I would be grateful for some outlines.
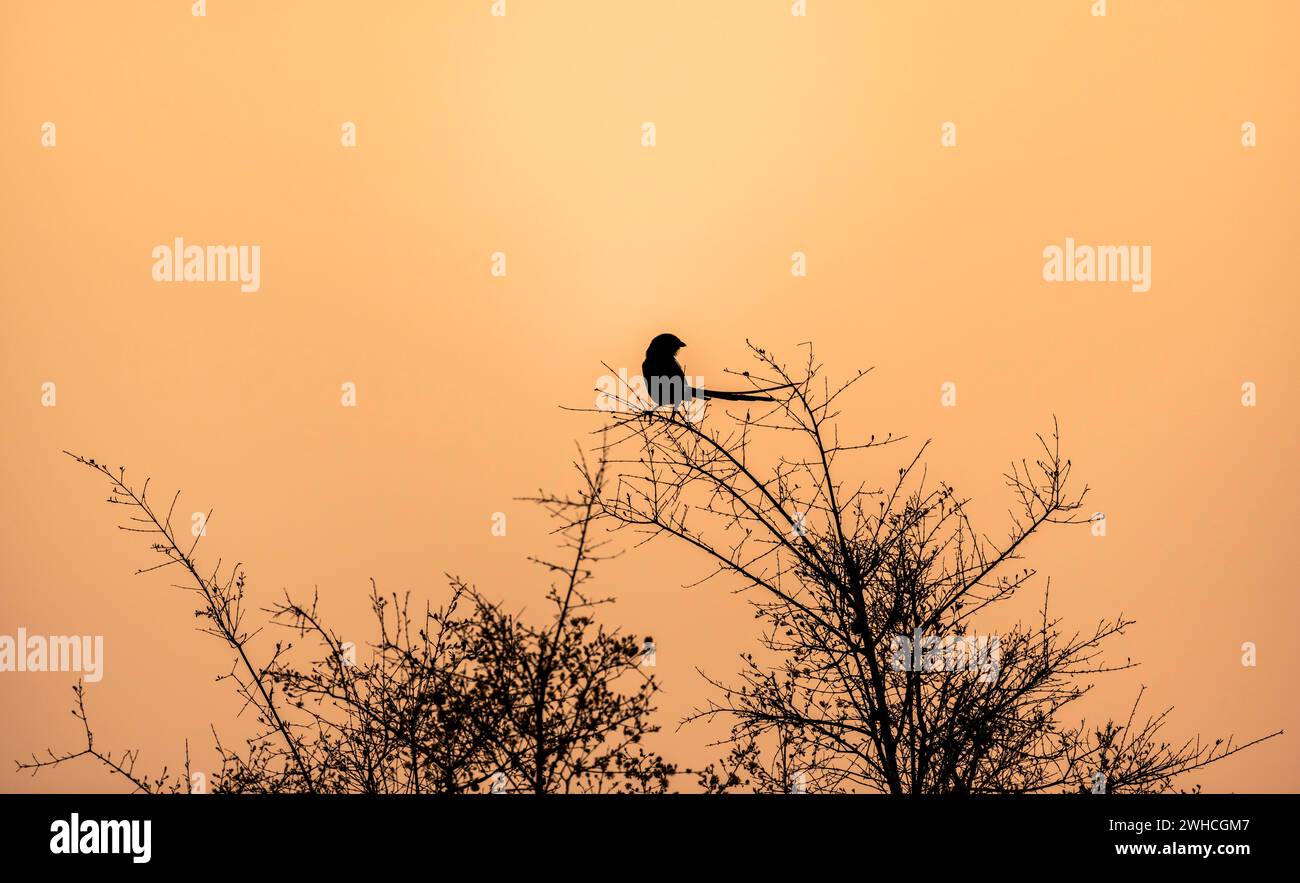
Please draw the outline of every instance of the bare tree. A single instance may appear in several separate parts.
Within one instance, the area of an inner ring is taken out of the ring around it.
[[[266,619],[256,630],[246,626],[246,582],[242,567],[201,571],[194,554],[201,536],[183,547],[171,523],[179,492],[164,515],[149,501],[148,480],[138,490],[127,482],[125,470],[69,454],[110,481],[110,503],[126,507],[124,530],[149,534],[160,562],[137,573],[170,567],[184,572],[180,587],[198,595],[200,629],[231,649],[233,667],[225,675],[255,717],[255,733],[237,750],[226,747],[212,730],[221,766],[207,785],[222,792],[394,793],[467,792],[663,791],[677,768],[644,747],[643,738],[657,730],[650,720],[658,684],[642,670],[637,639],[606,628],[595,619],[594,609],[611,601],[586,594],[599,546],[591,530],[603,491],[604,464],[577,463],[584,484],[576,498],[537,497],[553,514],[567,560],[541,563],[554,579],[547,593],[551,614],[541,625],[533,625],[458,578],[451,578],[451,596],[444,606],[412,615],[409,597],[382,596],[372,582],[371,605],[379,629],[367,659],[322,620],[316,596],[306,605],[288,597],[263,609]],[[85,748],[18,761],[18,768],[35,772],[85,757],[94,758],[143,793],[193,789],[187,749],[184,776],[138,774],[138,751],[103,753],[97,748],[79,683],[74,712],[84,727]],[[255,661],[254,641],[267,625],[286,631],[264,662]]]
[[[976,630],[1036,577],[1035,571],[1020,564],[1027,540],[1045,529],[1088,523],[1082,504],[1088,488],[1074,489],[1055,423],[1032,460],[1015,461],[1004,476],[1015,505],[1005,537],[994,540],[974,529],[966,500],[950,485],[928,479],[922,443],[882,485],[851,479],[852,459],[905,440],[888,435],[849,442],[838,435],[839,403],[866,371],[837,386],[824,379],[812,352],[793,370],[760,348],[751,347],[759,370],[738,375],[757,389],[776,389],[771,404],[711,405],[707,418],[630,395],[604,420],[611,467],[620,474],[602,500],[601,513],[643,541],[672,541],[694,549],[711,564],[701,582],[721,578],[748,595],[765,629],[759,654],[744,653],[736,681],[709,680],[719,692],[687,720],[722,718],[730,721],[730,756],[700,778],[707,790],[879,791],[893,794],[1169,790],[1176,778],[1264,740],[1167,743],[1160,736],[1168,711],[1140,721],[1136,703],[1125,719],[1093,727],[1065,722],[1072,705],[1090,690],[1096,676],[1134,664],[1108,665],[1101,656],[1104,642],[1133,624],[1121,615],[1075,633],[1049,614],[1049,582],[1037,617],[991,636]]]

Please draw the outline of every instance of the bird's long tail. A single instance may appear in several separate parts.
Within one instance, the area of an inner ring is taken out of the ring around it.
[[[730,401],[765,401],[770,402],[775,400],[770,396],[766,395],[735,392],[719,391],[700,388],[692,388],[691,392],[693,397],[700,397],[708,399],[716,399]]]

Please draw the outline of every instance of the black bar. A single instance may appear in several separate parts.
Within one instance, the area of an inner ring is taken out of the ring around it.
[[[1094,865],[1153,864],[1172,868],[1207,862],[1219,871],[1260,857],[1276,864],[1294,850],[1293,823],[1300,814],[1300,795],[1010,796],[892,798],[884,796],[773,795],[483,796],[0,795],[0,845],[5,861],[132,871],[145,869],[330,870],[369,864],[428,867],[432,878],[469,873],[467,862],[485,872],[512,870],[585,879],[679,875],[705,867],[807,873],[826,862],[862,868],[862,880],[898,865],[926,875],[973,874],[993,866],[1030,869],[1037,860],[1065,861],[1085,872]],[[74,813],[82,836],[123,833],[118,854],[55,853],[62,825],[71,828]],[[130,839],[124,827],[103,828],[105,821],[149,821],[149,862],[133,862],[131,846],[142,853],[143,837]],[[1210,848],[1207,855],[1165,851],[1179,844]],[[1129,854],[1135,847],[1155,854]]]

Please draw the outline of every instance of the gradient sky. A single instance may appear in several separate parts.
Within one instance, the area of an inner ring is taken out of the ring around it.
[[[142,748],[142,767],[179,766],[187,738],[198,769],[211,762],[209,722],[237,738],[239,700],[213,678],[229,666],[221,646],[193,632],[193,600],[134,568],[153,563],[140,537],[118,532],[101,481],[59,453],[67,448],[152,477],[160,493],[184,488],[180,511],[215,510],[200,557],[244,561],[255,601],[319,590],[323,612],[345,636],[369,639],[368,583],[438,601],[449,571],[516,605],[541,612],[545,577],[526,557],[549,551],[545,517],[515,497],[574,485],[569,462],[593,420],[560,408],[591,406],[602,362],[637,373],[647,340],[662,330],[684,337],[687,372],[707,378],[744,366],[746,338],[783,354],[811,340],[832,376],[876,366],[844,409],[843,431],[933,439],[929,469],[971,496],[983,529],[1001,535],[1009,502],[999,476],[1058,416],[1074,469],[1109,520],[1104,539],[1080,530],[1042,537],[1028,554],[1052,585],[1057,612],[1082,629],[1122,611],[1138,623],[1109,653],[1144,665],[1102,682],[1080,712],[1122,715],[1144,683],[1150,711],[1174,704],[1167,736],[1292,733],[1190,779],[1216,791],[1300,791],[1296,580],[1290,559],[1297,522],[1297,293],[1299,6],[1289,1],[1112,0],[1105,18],[1090,15],[1090,1],[808,2],[807,17],[791,16],[789,0],[508,0],[508,16],[492,17],[489,0],[372,3],[211,0],[202,19],[182,0],[109,4],[15,0],[0,8],[0,411],[6,418],[0,441],[0,633],[103,634],[106,677],[87,691],[99,745]],[[605,619],[657,641],[662,750],[684,765],[708,761],[711,730],[674,724],[710,694],[695,669],[728,676],[756,634],[751,613],[721,584],[682,588],[708,571],[702,558],[656,543],[605,565],[597,584],[619,599]],[[12,758],[79,744],[67,674],[0,673],[0,790],[120,790],[121,784],[87,763],[32,780],[13,771]],[[179,236],[195,244],[260,244],[262,286],[154,283],[150,250]],[[1065,241],[1152,246],[1153,285],[1044,283],[1042,250]],[[860,477],[886,479],[912,449],[875,452]],[[358,407],[340,407],[341,383],[357,384]],[[807,277],[791,276],[792,252],[808,254]],[[491,536],[491,513],[507,513],[508,535]],[[1257,644],[1258,666],[1241,665],[1242,643]],[[44,382],[57,383],[57,407],[41,406]],[[492,252],[507,255],[507,276],[490,274]],[[345,121],[357,125],[356,148],[339,143]],[[957,124],[957,146],[940,145],[944,122]],[[957,407],[940,405],[945,382],[957,384]],[[642,147],[642,123],[655,123],[657,146]],[[1258,388],[1258,406],[1242,407],[1244,382]],[[1241,145],[1245,121],[1256,124],[1258,146]],[[45,121],[56,123],[56,147],[40,143]]]

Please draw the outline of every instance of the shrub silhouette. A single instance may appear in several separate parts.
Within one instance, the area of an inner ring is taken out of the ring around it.
[[[233,665],[225,677],[255,714],[258,731],[237,750],[215,741],[222,768],[203,787],[230,793],[391,793],[664,791],[677,768],[644,748],[642,738],[658,730],[650,721],[657,684],[640,666],[641,648],[637,638],[608,630],[594,619],[594,609],[610,602],[587,594],[599,547],[591,532],[604,479],[604,461],[590,469],[582,462],[583,490],[574,500],[546,500],[568,558],[562,562],[539,561],[553,580],[547,592],[551,617],[540,625],[528,623],[459,578],[450,578],[450,597],[442,607],[411,614],[409,597],[383,596],[372,583],[371,602],[378,633],[368,652],[345,643],[322,619],[316,596],[306,605],[288,597],[266,609],[269,621],[252,630],[246,623],[247,587],[242,568],[201,572],[193,554],[201,536],[184,549],[171,524],[178,493],[163,516],[149,500],[147,480],[139,490],[127,483],[125,470],[69,454],[111,482],[109,502],[126,507],[128,518],[122,529],[147,534],[162,561],[137,572],[177,567],[200,601],[196,614],[205,632],[231,648]],[[85,749],[32,758],[17,765],[33,772],[83,757],[96,759],[141,792],[186,791],[196,787],[187,756],[183,775],[137,773],[138,751],[102,752],[95,744],[82,685],[77,684],[75,714],[85,727]],[[265,662],[255,662],[252,639],[267,625],[287,630]],[[312,647],[314,659],[295,663],[299,643]]]
[[[1088,488],[1072,489],[1070,460],[1062,458],[1058,429],[1040,437],[1035,458],[1013,463],[1004,478],[1015,504],[1005,540],[993,541],[973,526],[966,500],[951,485],[928,478],[922,444],[879,486],[853,477],[849,461],[904,441],[891,435],[855,441],[840,438],[839,405],[866,371],[837,386],[824,379],[811,350],[793,369],[752,345],[756,369],[737,375],[752,387],[773,390],[774,402],[741,406],[711,404],[706,417],[632,398],[600,412],[611,465],[620,471],[601,498],[601,513],[641,542],[670,542],[701,555],[711,568],[699,582],[718,580],[747,593],[764,630],[760,653],[744,653],[736,680],[711,680],[718,695],[687,719],[725,719],[730,725],[730,754],[700,779],[706,790],[872,791],[890,793],[1139,792],[1171,790],[1176,778],[1263,741],[1237,745],[1231,738],[1170,744],[1160,737],[1169,711],[1139,720],[1140,691],[1126,717],[1094,726],[1065,719],[1098,675],[1133,666],[1105,664],[1101,645],[1133,624],[1122,615],[1073,634],[1049,614],[1049,583],[1044,587],[1040,616],[980,642],[977,626],[1032,582],[1036,571],[1019,566],[1027,541],[1042,531],[1088,524],[1082,505]]]

